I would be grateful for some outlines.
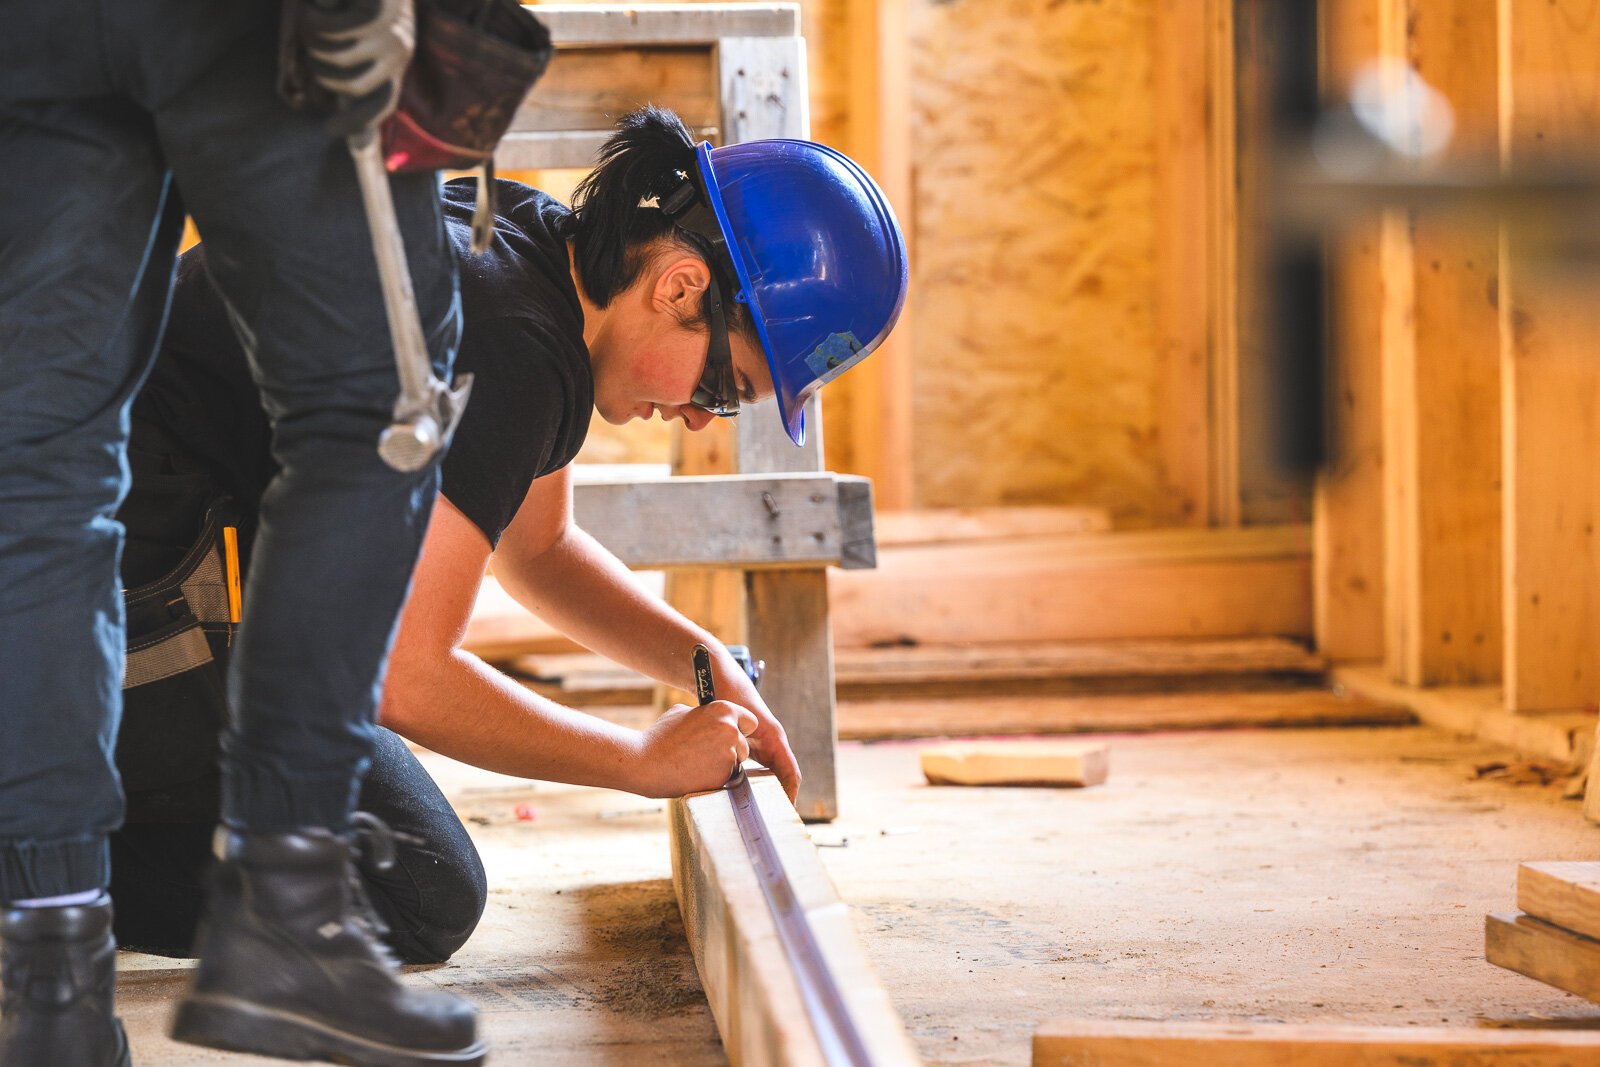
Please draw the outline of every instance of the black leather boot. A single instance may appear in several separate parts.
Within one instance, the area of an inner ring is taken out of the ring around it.
[[[466,1001],[445,992],[413,990],[398,982],[395,962],[378,940],[381,929],[362,888],[350,841],[322,829],[273,834],[242,834],[218,830],[218,864],[196,942],[199,961],[191,989],[176,1011],[171,1033],[174,1039],[200,1045],[300,1060],[325,1059],[367,1067],[420,1067],[439,1064],[474,1065],[482,1063],[486,1048],[476,1037],[475,1011]]]
[[[121,1022],[114,1015],[115,957],[110,896],[104,893],[94,904],[40,908],[7,908],[0,916],[0,970],[3,974],[4,999],[0,1009],[0,1063],[10,1067],[53,1067],[64,1063],[89,1067],[126,1067],[130,1062],[128,1046]]]

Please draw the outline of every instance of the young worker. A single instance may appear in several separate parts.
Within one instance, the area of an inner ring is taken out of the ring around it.
[[[485,902],[484,875],[472,843],[437,788],[397,734],[467,763],[522,777],[613,787],[656,798],[719,787],[747,754],[773,769],[793,798],[800,776],[781,726],[721,644],[638,585],[629,571],[572,521],[570,468],[595,411],[612,424],[658,416],[696,429],[775,393],[788,434],[801,440],[805,398],[871,352],[892,327],[906,292],[907,257],[899,229],[878,187],[847,157],[808,141],[761,141],[714,149],[695,145],[674,114],[649,108],[625,117],[569,209],[537,190],[502,182],[493,243],[482,257],[467,254],[474,187],[469,180],[445,185],[445,228],[459,249],[464,329],[456,369],[475,375],[471,401],[443,466],[443,482],[402,619],[381,703],[382,735],[357,805],[405,834],[397,843],[375,827],[374,853],[394,856],[395,865],[364,864],[365,887],[403,960],[443,961],[470,936]],[[134,414],[135,488],[120,516],[129,528],[129,565],[154,582],[211,542],[197,535],[209,499],[226,493],[239,508],[246,557],[259,494],[277,466],[246,361],[200,268],[204,245],[184,257],[165,347]],[[212,666],[129,690],[119,762],[130,789],[130,823],[112,839],[118,937],[125,946],[182,956],[190,951],[214,798],[212,748],[219,708],[204,695],[203,674]],[[534,695],[459,647],[485,566],[492,559],[496,578],[517,600],[581,644],[662,682],[693,690],[689,652],[698,641],[712,647],[718,701],[700,708],[676,707],[644,732],[614,726]],[[355,535],[329,566],[366,551]],[[230,631],[225,619],[210,626],[218,653]]]

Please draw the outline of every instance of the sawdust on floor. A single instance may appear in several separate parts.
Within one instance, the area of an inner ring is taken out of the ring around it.
[[[1027,1065],[1032,1029],[1049,1017],[1443,1025],[1600,1027],[1600,1007],[1483,962],[1483,913],[1512,907],[1517,861],[1596,858],[1600,829],[1585,822],[1558,777],[1481,768],[1518,762],[1503,750],[1420,728],[1240,731],[1112,737],[1110,782],[1084,790],[931,787],[921,779],[917,741],[840,747],[841,820],[811,830],[886,987],[928,1064]],[[414,971],[406,980],[451,989],[476,1001],[497,1063],[697,1067],[726,1064],[672,898],[664,806],[622,793],[529,783],[480,772],[429,755],[424,758],[467,819],[490,873],[491,903],[476,937],[449,965]],[[160,1034],[183,973],[168,962],[128,956],[118,991],[139,1061],[167,1065],[260,1062],[176,1046]]]

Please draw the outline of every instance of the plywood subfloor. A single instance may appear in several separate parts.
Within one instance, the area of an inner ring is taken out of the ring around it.
[[[1483,914],[1512,908],[1517,862],[1596,858],[1600,833],[1554,785],[1542,786],[1504,751],[1421,727],[1373,729],[1238,731],[1112,737],[1110,782],[1087,790],[934,788],[921,781],[917,741],[841,747],[841,821],[811,830],[920,1052],[930,1064],[1026,1064],[1033,1027],[1045,1017],[1600,1027],[1600,1008],[1483,962]],[[618,793],[523,783],[432,761],[480,841],[494,889],[484,926],[455,962],[408,978],[456,989],[480,1003],[497,1064],[710,1065],[725,1063],[672,904],[663,806]],[[119,991],[138,1061],[168,1065],[257,1062],[173,1046],[159,1032],[181,975],[129,956]],[[533,805],[533,822],[515,817],[520,803]]]

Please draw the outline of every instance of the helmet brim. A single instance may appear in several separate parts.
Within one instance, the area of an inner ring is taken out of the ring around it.
[[[758,291],[753,276],[729,219],[711,158],[712,147],[709,141],[702,141],[697,148],[697,159],[703,186],[723,235],[741,290],[735,298],[749,307],[760,345],[771,375],[782,424],[786,433],[797,446],[804,444],[806,435],[804,412],[805,403],[781,369],[762,309],[756,295]]]

